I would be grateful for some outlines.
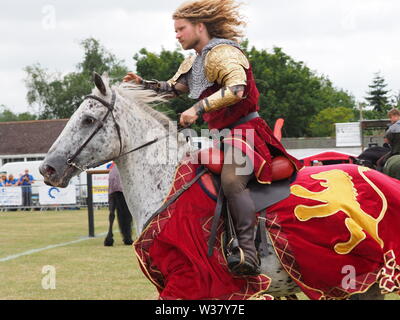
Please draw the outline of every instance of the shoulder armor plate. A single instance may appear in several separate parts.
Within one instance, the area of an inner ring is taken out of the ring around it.
[[[168,81],[169,84],[174,85],[176,84],[181,75],[183,75],[187,73],[191,70],[193,64],[196,57],[197,56],[192,55],[188,57],[181,63],[181,64],[178,70],[174,76],[169,80]]]
[[[239,66],[241,66],[246,69],[250,69],[250,65],[248,60],[241,50],[233,46],[225,44],[215,46],[207,55],[205,62],[205,66],[207,79],[211,82],[222,82],[222,77],[228,74]]]

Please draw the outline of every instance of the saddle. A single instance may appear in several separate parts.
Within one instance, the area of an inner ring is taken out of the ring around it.
[[[293,164],[286,157],[278,156],[272,159],[272,184],[261,184],[254,180],[249,183],[248,187],[250,190],[251,196],[255,204],[256,212],[260,212],[286,198],[290,195],[290,179],[295,172]],[[224,154],[221,150],[214,148],[203,150],[198,153],[198,158],[201,164],[205,166],[213,175],[214,184],[217,190],[220,190],[220,177],[224,161]],[[207,191],[211,192],[209,187]]]
[[[295,172],[293,164],[286,157],[278,156],[272,159],[272,179],[273,183],[265,185],[252,180],[248,186],[250,191],[250,195],[255,205],[256,211],[261,213],[260,216],[258,230],[256,240],[256,245],[259,249],[260,256],[264,256],[268,254],[265,231],[265,223],[266,209],[290,196],[290,185]],[[228,210],[221,185],[221,181],[220,177],[224,161],[224,155],[221,150],[214,148],[199,151],[198,158],[199,162],[203,165],[212,173],[212,177],[205,175],[200,180],[200,184],[205,192],[212,196],[217,202],[208,247],[208,255],[212,256],[218,225],[222,215],[225,221],[225,233],[224,242],[230,246],[224,246],[227,255],[238,246],[236,239],[235,230]]]

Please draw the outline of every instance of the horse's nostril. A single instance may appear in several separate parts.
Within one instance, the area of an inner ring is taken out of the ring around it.
[[[42,167],[41,165],[39,172],[40,170],[40,172],[43,176],[48,177],[54,174],[55,174],[56,170],[52,167],[48,165],[43,165]]]

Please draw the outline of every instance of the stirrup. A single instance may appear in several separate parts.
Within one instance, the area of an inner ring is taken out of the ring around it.
[[[256,276],[260,274],[260,267],[249,260],[245,260],[245,256],[243,251],[240,247],[238,248],[240,256],[239,260],[237,254],[233,254],[227,258],[228,266],[229,270],[235,275],[240,276]]]

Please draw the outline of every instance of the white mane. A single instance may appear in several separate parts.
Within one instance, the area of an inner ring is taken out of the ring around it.
[[[130,103],[134,103],[144,111],[148,114],[153,117],[158,121],[166,128],[170,125],[171,119],[167,116],[151,107],[150,104],[158,104],[168,102],[168,100],[165,96],[157,94],[154,91],[145,89],[140,85],[129,83],[124,82],[114,85],[111,88],[108,73],[104,73],[102,76],[103,81],[106,87],[116,91],[119,95],[126,99]],[[103,96],[95,86],[91,93],[96,96]]]
[[[123,96],[128,99],[132,100],[139,101],[145,104],[149,104],[157,102],[165,102],[168,100],[161,95],[154,94],[156,93],[151,90],[146,90],[140,85],[125,82],[118,85],[113,86],[113,89],[117,91]]]
[[[169,117],[151,107],[149,104],[162,103],[168,101],[165,96],[155,94],[152,90],[145,90],[139,85],[128,83],[123,83],[112,88],[130,102],[135,103],[142,109],[147,113],[154,117],[157,120],[167,129],[171,121]]]

